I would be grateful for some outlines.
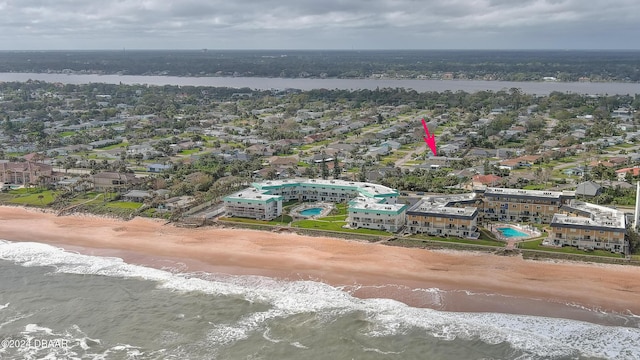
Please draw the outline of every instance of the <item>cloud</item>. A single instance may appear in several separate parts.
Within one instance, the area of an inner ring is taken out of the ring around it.
[[[341,48],[349,46],[384,48],[415,47],[417,41],[431,43],[435,47],[468,48],[497,48],[507,40],[515,43],[540,43],[540,36],[553,29],[568,42],[562,46],[570,49],[573,40],[589,46],[582,33],[608,34],[592,44],[591,48],[611,48],[620,37],[631,38],[640,34],[640,26],[635,17],[640,13],[640,3],[636,0],[342,0],[125,0],[0,0],[0,45],[6,49],[63,47],[104,48],[125,46],[144,48],[260,48],[264,47],[303,48],[313,44],[326,48]]]

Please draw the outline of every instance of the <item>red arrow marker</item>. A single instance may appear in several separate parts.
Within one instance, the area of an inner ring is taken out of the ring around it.
[[[436,145],[435,135],[430,134],[425,120],[423,117],[422,122],[426,135],[427,136],[423,137],[427,145],[428,145],[432,152],[434,156],[437,156]]]

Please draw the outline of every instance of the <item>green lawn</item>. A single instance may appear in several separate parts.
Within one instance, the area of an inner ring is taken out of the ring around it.
[[[118,144],[111,145],[97,149],[95,150],[111,150],[119,148],[123,148],[127,145],[123,143],[120,143]]]
[[[613,253],[609,251],[603,250],[584,251],[571,246],[565,246],[560,248],[543,246],[542,245],[543,238],[538,240],[522,242],[518,244],[518,248],[523,249],[529,250],[533,250],[562,253],[593,256],[614,257],[620,258],[623,257],[619,254]]]
[[[320,220],[332,222],[335,221],[340,221],[344,222],[347,216],[348,215],[336,215],[332,216],[329,216],[317,219]]]
[[[73,131],[64,131],[66,132],[62,132],[58,134],[61,137],[68,137],[73,135],[77,133]]]
[[[199,149],[192,149],[188,150],[183,150],[179,152],[179,155],[189,155],[201,152],[201,150]]]
[[[316,230],[321,230],[341,232],[366,234],[373,235],[389,236],[391,234],[389,232],[377,230],[369,229],[346,229],[341,227],[348,223],[345,221],[331,221],[333,222],[314,220],[301,220],[293,223],[292,222],[292,226],[302,228]]]
[[[124,209],[131,210],[135,210],[141,207],[143,203],[135,202],[115,201],[117,202],[110,202],[106,204],[106,207],[113,208]]]
[[[498,247],[503,247],[507,244],[505,242],[487,239],[480,239],[476,240],[453,237],[438,237],[430,236],[422,234],[410,235],[409,239],[416,241],[429,240],[436,241],[457,243],[466,244],[480,245]]]
[[[56,194],[55,192],[50,190],[34,189],[28,189],[24,188],[10,191],[9,194],[16,196],[8,202],[16,204],[35,206],[45,206],[53,202],[55,198]]]
[[[259,220],[247,218],[231,217],[222,217],[218,220],[233,222],[244,223],[254,224],[267,225],[286,225],[293,220],[290,216],[286,215],[270,221]]]
[[[71,200],[70,205],[76,205],[81,203],[92,204],[98,205],[105,202],[105,193],[89,192],[85,193],[81,193],[76,196]],[[116,196],[116,193],[107,193],[106,196],[107,200],[112,198]]]

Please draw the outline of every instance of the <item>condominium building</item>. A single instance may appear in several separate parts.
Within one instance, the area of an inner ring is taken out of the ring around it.
[[[483,219],[487,221],[532,222],[539,223],[550,223],[553,218],[554,214],[558,213],[561,207],[567,204],[575,198],[575,192],[571,191],[564,191],[560,192],[554,191],[529,190],[487,187],[489,188],[476,191],[484,196]]]
[[[224,202],[227,214],[231,216],[249,218],[261,220],[270,220],[274,219],[282,214],[282,197],[278,195],[270,195],[254,188],[248,188],[224,198]]]
[[[575,246],[581,249],[602,249],[620,253],[626,253],[628,245],[625,239],[626,229],[626,216],[623,212],[607,207],[573,200],[561,208],[562,213],[555,214],[551,222],[551,235],[549,239],[552,244],[560,246],[566,245]]]
[[[405,215],[406,205],[396,204],[398,194],[396,190],[377,184],[339,180],[307,179],[288,179],[253,183],[252,187],[231,195],[224,198],[227,213],[232,216],[245,217],[264,220],[271,220],[282,214],[282,201],[322,201],[338,203],[349,202],[349,215],[346,222],[352,227],[384,230],[393,232],[399,231],[405,222]]]
[[[478,238],[480,234],[477,226],[478,212],[477,207],[467,205],[474,205],[477,201],[475,192],[470,194],[435,196],[426,197],[420,200],[407,211],[407,228],[412,233],[423,233],[431,235],[446,236],[454,236],[468,238]]]
[[[347,222],[351,228],[364,228],[396,232],[400,230],[404,225],[406,221],[405,213],[408,205],[398,204],[377,203],[361,196],[349,202],[348,215]]]

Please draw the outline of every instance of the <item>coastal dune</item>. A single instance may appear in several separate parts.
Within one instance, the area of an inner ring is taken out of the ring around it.
[[[206,227],[194,229],[179,228],[156,220],[138,218],[128,221],[84,215],[60,216],[39,210],[0,206],[0,240],[45,243],[89,255],[119,257],[130,263],[163,268],[170,264],[182,264],[181,271],[192,272],[201,271],[243,275],[262,275],[287,280],[312,280],[355,289],[353,294],[360,297],[388,297],[416,306],[422,306],[454,311],[488,311],[562,317],[568,306],[611,312],[640,314],[640,271],[639,267],[554,261],[535,261],[476,252],[444,251],[405,248],[323,237],[315,237],[240,229]],[[414,289],[440,289],[459,296],[450,295],[446,304],[434,303],[417,296]],[[496,295],[520,300],[520,306],[483,298],[472,299],[466,293]]]

